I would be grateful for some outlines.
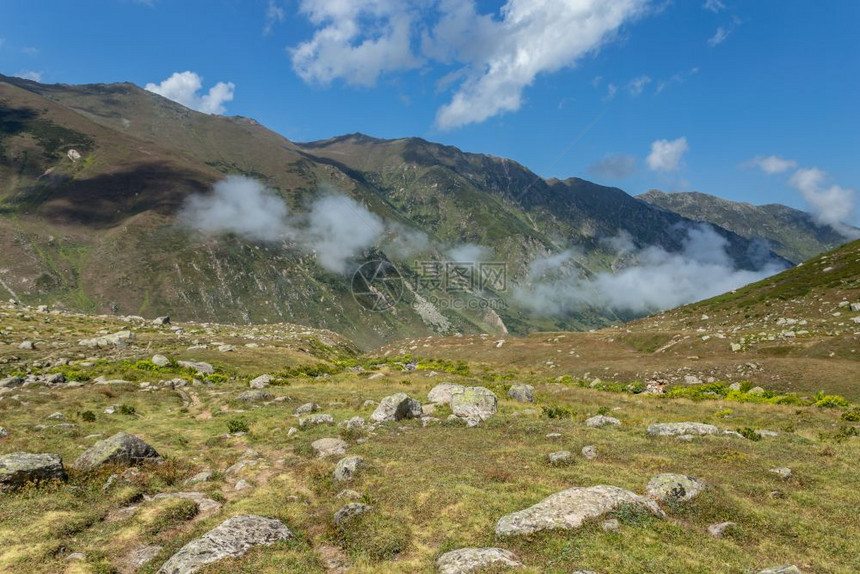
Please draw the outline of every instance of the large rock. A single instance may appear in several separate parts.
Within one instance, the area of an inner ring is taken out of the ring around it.
[[[516,384],[511,387],[508,392],[508,397],[519,402],[534,402],[534,388],[532,385],[524,384]]]
[[[55,454],[34,454],[23,452],[17,452],[0,456],[0,492],[15,490],[29,483],[37,483],[42,481],[55,480],[66,481],[66,476],[61,457]]]
[[[684,475],[672,473],[665,473],[653,477],[648,483],[646,487],[646,495],[651,498],[660,502],[682,502],[691,500],[699,495],[706,487],[705,483],[695,478]]]
[[[516,555],[509,551],[498,548],[464,548],[445,553],[435,560],[438,574],[468,574],[480,570],[491,568],[497,569],[501,567],[515,568],[523,566]]]
[[[428,394],[427,398],[430,403],[439,404],[450,404],[453,393],[464,388],[464,386],[462,385],[450,383],[441,383],[435,386],[434,386]]]
[[[341,455],[345,454],[348,444],[341,439],[335,438],[324,438],[314,441],[311,446],[318,458],[324,458],[330,456]]]
[[[209,375],[214,374],[215,371],[213,366],[209,363],[205,362],[183,361],[179,361],[178,365],[185,368],[192,369],[203,375]]]
[[[647,434],[651,436],[668,436],[691,435],[714,435],[719,434],[719,429],[713,425],[694,422],[679,422],[677,423],[657,423],[650,425],[647,429]]]
[[[242,392],[236,398],[237,401],[244,402],[259,402],[271,400],[274,396],[265,391],[255,389]]]
[[[313,412],[320,410],[320,406],[314,403],[305,403],[297,408],[294,412],[296,416]]]
[[[24,381],[23,377],[17,376],[11,376],[6,378],[0,379],[0,388],[8,388],[17,387],[23,385]]]
[[[452,394],[451,405],[452,411],[455,416],[465,419],[469,426],[473,426],[488,419],[497,412],[497,398],[493,392],[483,387],[466,387],[456,391]]]
[[[555,529],[569,530],[579,528],[585,520],[602,516],[626,504],[634,505],[662,517],[662,512],[654,501],[618,487],[603,485],[590,487],[574,487],[552,495],[531,507],[502,517],[497,523],[495,531],[497,536],[526,535],[544,530]]]
[[[422,413],[421,404],[404,393],[397,393],[382,399],[370,418],[376,422],[385,422],[396,421],[408,418],[419,418]]]
[[[156,354],[151,358],[151,362],[158,367],[168,367],[171,363],[170,359],[164,355],[160,354]]]
[[[299,424],[300,428],[307,428],[320,425],[334,425],[335,421],[334,417],[329,414],[314,414],[300,419]]]
[[[273,379],[271,376],[272,375],[264,374],[255,378],[249,382],[250,388],[255,389],[261,389],[267,387]]]
[[[334,513],[334,520],[335,524],[339,525],[354,517],[373,510],[373,506],[361,503],[349,503]]]
[[[613,417],[602,415],[597,415],[586,419],[585,423],[587,427],[598,428],[605,426],[620,426],[622,422],[618,419]]]
[[[292,538],[293,534],[281,521],[253,515],[238,515],[227,520],[201,537],[189,542],[158,569],[158,574],[192,574],[204,566],[226,558],[242,556],[255,546],[262,545],[269,545]]]
[[[340,460],[335,467],[334,472],[334,480],[337,482],[343,482],[351,480],[354,478],[360,468],[361,468],[365,465],[363,458],[356,456],[349,456]]]
[[[120,432],[106,439],[99,441],[79,457],[72,465],[76,470],[88,470],[108,464],[133,465],[148,461],[160,460],[160,455],[154,448],[140,438],[124,432]]]
[[[120,331],[116,333],[79,341],[79,345],[93,348],[122,347],[128,344],[128,342],[135,339],[134,333],[127,331]]]

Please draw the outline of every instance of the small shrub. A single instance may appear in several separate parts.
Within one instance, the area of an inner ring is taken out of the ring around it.
[[[714,414],[715,417],[724,418],[728,417],[734,412],[730,409],[724,409],[722,410],[716,411]]]
[[[542,412],[545,417],[552,419],[556,419],[573,418],[577,414],[575,410],[559,406],[542,406]]]
[[[156,514],[146,529],[148,534],[154,535],[166,529],[176,526],[193,518],[198,514],[198,506],[193,500],[183,499],[172,500],[162,509]]]
[[[614,511],[610,513],[611,517],[617,519],[620,523],[631,526],[646,526],[656,518],[647,510],[638,504],[624,503],[618,506]]]
[[[124,415],[132,416],[136,414],[136,410],[134,406],[128,404],[122,403],[119,408],[119,412]]]
[[[245,419],[238,417],[226,420],[226,422],[229,433],[237,433],[241,432],[246,433],[250,431],[250,427]]]
[[[845,408],[850,406],[849,401],[840,395],[824,395],[822,391],[815,395],[815,405],[820,408]]]
[[[601,406],[597,411],[597,415],[607,416],[610,412],[609,408],[605,406]]]
[[[88,410],[83,412],[80,415],[81,420],[85,422],[95,422],[96,420],[96,416],[92,411]]]
[[[374,562],[380,562],[394,559],[409,547],[412,535],[407,521],[384,515],[377,511],[371,511],[354,517],[335,527],[334,537],[339,546],[353,556],[365,557]]]
[[[749,427],[737,428],[737,432],[741,434],[745,438],[749,440],[758,441],[762,439],[755,431],[755,430]]]
[[[846,412],[841,414],[841,419],[848,422],[860,422],[860,407],[855,407],[850,410]]]
[[[220,384],[229,381],[229,377],[222,374],[215,373],[208,375],[204,378],[205,382],[212,384]]]

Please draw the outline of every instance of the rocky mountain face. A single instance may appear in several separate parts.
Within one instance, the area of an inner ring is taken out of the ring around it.
[[[746,203],[736,202],[697,192],[681,193],[667,193],[657,190],[652,190],[635,198],[693,220],[712,223],[748,239],[763,239],[773,251],[796,264],[843,244],[848,240],[831,227],[819,223],[808,213],[779,204],[772,204],[757,206]]]
[[[622,191],[577,179],[546,181],[514,161],[470,153],[418,139],[379,140],[358,134],[305,144],[293,143],[247,118],[203,115],[130,84],[51,86],[0,76],[0,291],[31,304],[47,303],[81,311],[153,317],[168,314],[185,320],[257,323],[289,321],[337,331],[368,347],[405,336],[462,332],[525,332],[536,329],[581,329],[610,324],[640,315],[642,310],[610,308],[600,302],[584,300],[550,313],[535,313],[518,288],[535,278],[535,262],[549,262],[561,254],[569,254],[560,270],[584,280],[636,264],[636,250],[655,246],[670,254],[684,250],[693,219],[633,198]],[[246,217],[240,222],[230,215],[215,220],[211,201],[203,223],[183,217],[192,198],[213,198],[212,186],[230,176],[249,177],[271,191],[285,216],[271,225],[268,196],[243,180],[239,194],[227,197]],[[714,227],[734,267],[752,271],[762,264],[754,242],[737,230]],[[326,242],[326,231],[351,228],[356,218],[368,221],[360,230],[364,240],[343,251],[343,241]],[[364,262],[385,274],[354,275]],[[435,275],[444,272],[442,288]]]

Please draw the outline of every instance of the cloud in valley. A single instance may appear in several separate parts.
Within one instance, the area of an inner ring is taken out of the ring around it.
[[[740,270],[736,268],[726,250],[728,241],[707,224],[687,228],[687,236],[680,252],[670,252],[655,246],[637,249],[628,236],[621,235],[606,240],[607,244],[613,246],[618,252],[634,259],[635,264],[615,273],[601,272],[587,278],[581,274],[575,263],[578,254],[568,251],[533,261],[529,268],[529,280],[514,291],[515,298],[523,306],[536,313],[549,316],[561,316],[588,306],[605,307],[621,312],[646,313],[667,309],[720,294],[774,274],[784,269],[784,265],[777,261],[767,262],[757,271]]]
[[[396,0],[301,0],[300,11],[316,28],[312,38],[290,49],[294,71],[306,82],[326,85],[339,79],[353,85],[372,86],[385,73],[404,71],[435,64],[454,67],[445,84],[453,87],[452,99],[438,110],[435,123],[440,129],[449,130],[520,109],[523,103],[523,92],[539,76],[573,66],[614,39],[621,27],[646,13],[650,0],[548,0],[538,3],[527,0],[508,0],[497,14],[481,14],[474,0],[441,0],[435,3],[419,0],[400,1]],[[434,14],[432,23],[423,23],[428,14]]]
[[[855,219],[857,215],[858,194],[855,190],[837,185],[828,185],[826,173],[816,168],[797,170],[789,181],[790,185],[799,191],[809,206],[811,212],[817,221],[830,226],[848,238],[855,239],[860,237],[858,230],[847,225],[846,222]]]
[[[684,155],[689,149],[686,137],[682,137],[671,141],[664,139],[654,141],[651,145],[651,151],[646,160],[650,169],[654,171],[671,172],[680,169],[682,159]]]
[[[234,96],[235,86],[232,82],[219,82],[210,88],[207,94],[200,94],[203,87],[203,78],[191,71],[176,72],[159,84],[151,83],[146,84],[145,89],[181,104],[194,110],[209,114],[223,114],[226,110],[224,104],[233,100]]]
[[[587,170],[589,174],[599,177],[611,179],[621,179],[629,177],[636,173],[637,166],[637,160],[635,156],[623,154],[617,154],[613,155],[608,155],[589,166]]]

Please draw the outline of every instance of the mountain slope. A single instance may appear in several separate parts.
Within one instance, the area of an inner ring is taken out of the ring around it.
[[[641,200],[693,220],[713,223],[749,239],[764,239],[772,250],[794,263],[798,263],[846,242],[846,238],[829,226],[817,223],[810,214],[779,204],[756,206],[746,203],[734,202],[698,192],[680,193],[666,193],[655,189],[636,197]]]

